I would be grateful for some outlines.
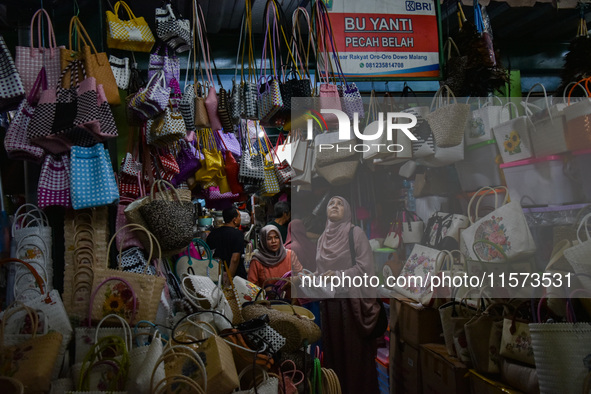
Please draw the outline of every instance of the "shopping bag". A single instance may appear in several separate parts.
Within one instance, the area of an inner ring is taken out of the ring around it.
[[[65,46],[57,46],[53,26],[49,15],[46,10],[42,8],[35,12],[31,20],[30,28],[29,47],[16,45],[15,64],[17,69],[21,77],[26,94],[30,94],[35,84],[36,79],[42,68],[44,68],[47,76],[47,85],[53,88],[57,85],[61,73],[60,58],[60,51]],[[46,36],[48,47],[43,47],[42,34],[46,33],[38,29],[38,33],[37,48],[34,44],[34,37],[35,21],[40,29],[42,22],[46,23],[47,32]],[[38,96],[34,92],[32,104]]]
[[[123,1],[118,1],[114,6],[114,12],[106,10],[107,24],[107,47],[131,51],[144,52],[149,52],[155,43],[155,39],[147,23],[143,17],[136,17],[128,5]],[[118,17],[119,11],[121,5],[127,13],[129,20],[123,20]]]

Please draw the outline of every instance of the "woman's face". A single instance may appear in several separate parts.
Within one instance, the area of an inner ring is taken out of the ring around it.
[[[330,221],[335,222],[340,220],[344,217],[345,207],[342,200],[338,198],[334,198],[329,201],[327,208],[327,216]]]
[[[275,231],[270,231],[267,235],[267,247],[270,251],[274,252],[278,251],[281,245],[281,242],[279,234]]]

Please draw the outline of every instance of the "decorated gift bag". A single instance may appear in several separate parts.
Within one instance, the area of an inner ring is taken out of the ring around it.
[[[463,242],[463,253],[471,259],[488,262],[496,262],[511,261],[532,255],[537,249],[519,201],[506,202],[506,197],[504,203],[487,215],[479,219],[475,220],[470,217],[470,226],[461,232],[461,242]],[[468,208],[469,213],[479,192],[490,188],[486,187],[477,191],[471,199]],[[477,204],[477,212],[480,200]]]
[[[412,299],[425,305],[429,304],[433,295],[431,288],[430,278],[438,273],[441,268],[445,255],[438,250],[423,246],[419,244],[415,244],[399,276],[405,278],[406,286],[395,286],[393,290],[406,297]],[[410,277],[417,278],[411,280]]]
[[[493,132],[504,163],[527,159],[533,157],[533,152],[530,135],[533,126],[530,116],[523,116],[511,117],[511,119],[494,127]],[[514,103],[510,102],[503,106],[504,109],[510,106],[514,107],[515,113],[517,113],[517,108]]]
[[[508,110],[503,111],[503,105],[499,98],[495,97],[490,101],[486,101],[482,106],[479,97],[478,108],[471,111],[471,116],[467,124],[465,131],[465,142],[467,146],[494,139],[492,128],[510,119]],[[501,105],[495,105],[494,98],[498,100]]]

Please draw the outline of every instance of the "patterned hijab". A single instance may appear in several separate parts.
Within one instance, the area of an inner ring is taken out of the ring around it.
[[[350,205],[343,197],[337,196],[331,198],[327,206],[327,216],[331,200],[338,199],[342,201],[344,208],[344,213],[342,218],[338,221],[332,221],[328,218],[325,230],[318,241],[317,252],[317,263],[320,270],[333,270],[351,266],[351,262],[349,242],[349,232],[352,225],[351,220],[352,217]]]
[[[272,267],[278,264],[286,258],[287,252],[283,244],[283,240],[279,231],[274,225],[266,225],[260,230],[257,250],[254,254],[252,258],[262,263],[265,267]],[[273,252],[268,248],[267,243],[268,236],[270,232],[275,232],[278,236],[280,240],[280,248],[275,252]]]

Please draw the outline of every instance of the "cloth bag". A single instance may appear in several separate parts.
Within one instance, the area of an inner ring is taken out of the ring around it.
[[[530,133],[534,126],[529,116],[517,116],[493,128],[493,132],[504,163],[507,163],[531,158],[534,155],[530,137]],[[503,108],[511,106],[515,107],[515,112],[517,112],[517,108],[514,103],[508,102]]]
[[[119,193],[117,183],[113,172],[108,153],[102,144],[97,144],[91,147],[82,147],[76,146],[72,147],[71,156],[71,192],[72,207],[75,209],[81,209],[110,204],[119,199]]]
[[[32,15],[30,27],[30,43],[29,47],[23,46],[15,46],[15,64],[24,86],[25,91],[28,95],[32,91],[36,80],[42,68],[46,69],[45,70],[48,86],[53,87],[57,85],[61,73],[60,58],[60,50],[65,46],[57,46],[53,27],[50,16],[45,9],[40,9]],[[46,22],[47,32],[48,47],[43,47],[41,25]],[[37,44],[36,48],[34,44],[34,36],[35,22],[37,22]],[[33,94],[34,99],[37,94]]]
[[[4,112],[15,109],[17,108],[19,104],[25,96],[25,90],[20,76],[18,72],[10,52],[3,37],[0,34],[0,111]]]
[[[406,262],[398,277],[406,277],[405,286],[394,286],[393,289],[397,292],[406,297],[426,305],[430,303],[433,293],[431,290],[431,285],[430,278],[435,275],[440,271],[443,261],[444,255],[437,250],[423,246],[419,244],[415,244]],[[409,280],[410,277],[416,277],[418,280]]]
[[[492,128],[497,126],[500,124],[509,120],[509,111],[503,109],[503,105],[494,105],[494,101],[488,101],[482,105],[481,105],[479,97],[478,108],[471,111],[471,116],[467,124],[464,137],[466,146],[469,146],[494,139]]]
[[[491,262],[511,261],[531,256],[536,250],[536,246],[520,204],[516,201],[504,204],[479,220],[475,221],[470,218],[470,226],[461,232],[461,237],[463,244],[462,252],[472,260]],[[484,187],[477,191],[471,199],[468,208],[469,213],[476,196],[482,191],[489,188]],[[506,258],[501,255],[500,250],[505,254]]]
[[[494,312],[503,305],[493,303],[487,307],[485,311],[476,315],[469,321],[464,326],[471,361],[473,366],[478,372],[485,373],[496,373],[500,372],[500,364],[501,360],[499,353],[502,335],[503,323],[502,313]]]
[[[423,234],[424,224],[416,214],[412,212],[404,210],[402,214],[402,239],[403,243],[407,244],[418,243],[421,241]]]
[[[114,6],[114,12],[106,10],[107,26],[107,47],[117,49],[140,52],[150,52],[155,42],[155,39],[148,24],[143,17],[136,17],[129,6],[123,1],[118,1]],[[119,10],[122,5],[127,14],[129,20],[123,20],[118,17]]]

